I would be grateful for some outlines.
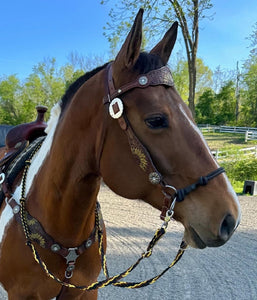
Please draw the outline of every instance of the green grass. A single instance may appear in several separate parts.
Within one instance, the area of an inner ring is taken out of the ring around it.
[[[216,149],[222,150],[235,149],[233,150],[250,147],[253,145],[257,145],[257,141],[251,141],[245,142],[245,136],[244,134],[232,133],[203,133],[204,136],[211,150],[218,150]]]
[[[253,158],[239,157],[237,155],[234,161],[227,161],[219,164],[224,167],[234,189],[237,194],[242,194],[245,180],[257,180],[257,158],[251,157]],[[218,150],[223,151],[227,151],[230,153],[236,153],[239,149],[251,147],[257,145],[257,141],[251,141],[245,142],[245,134],[223,133],[203,133],[204,136],[209,146],[212,151]]]

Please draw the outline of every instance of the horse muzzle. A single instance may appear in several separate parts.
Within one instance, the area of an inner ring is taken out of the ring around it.
[[[189,245],[194,248],[205,249],[203,248],[210,247],[218,247],[224,245],[230,238],[238,226],[239,222],[235,220],[233,216],[231,214],[227,214],[223,219],[218,230],[217,234],[215,234],[210,231],[208,232],[205,228],[201,228],[201,227],[196,229],[193,225],[189,225],[185,227],[184,239],[188,245]]]

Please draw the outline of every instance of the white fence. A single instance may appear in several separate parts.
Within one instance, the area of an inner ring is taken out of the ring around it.
[[[228,126],[220,126],[220,132],[227,133],[246,133],[248,131],[256,131],[257,129],[257,128],[245,127]]]
[[[205,124],[199,124],[198,126],[201,131],[204,132],[215,132],[228,133],[232,133],[245,134],[245,139],[246,143],[248,140],[257,140],[257,128],[247,127],[228,126],[220,126]]]
[[[255,131],[249,131],[249,130],[245,132],[245,142],[247,142],[249,140],[257,140],[257,130]]]
[[[255,157],[257,157],[257,146],[253,146],[253,147],[238,149],[240,150],[227,150],[219,151],[221,150],[212,151],[212,153],[219,162],[224,161],[229,161],[236,160],[239,156],[240,158],[244,157],[246,158],[250,156]]]

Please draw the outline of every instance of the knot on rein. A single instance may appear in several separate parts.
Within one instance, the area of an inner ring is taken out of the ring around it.
[[[207,185],[210,180],[222,173],[225,172],[224,168],[221,167],[205,176],[201,176],[198,180],[198,181],[184,188],[177,190],[176,194],[175,192],[176,201],[178,202],[182,202],[189,193],[197,189],[198,187]]]

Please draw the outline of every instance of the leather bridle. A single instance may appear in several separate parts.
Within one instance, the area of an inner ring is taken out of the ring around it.
[[[122,95],[131,90],[137,88],[146,88],[150,86],[156,86],[161,85],[170,87],[174,86],[174,83],[170,69],[166,65],[160,68],[138,76],[135,80],[124,85],[116,89],[114,85],[112,71],[112,62],[107,66],[106,73],[106,94],[103,100],[104,105],[109,105],[109,113],[112,118],[117,119],[122,130],[126,133],[132,154],[136,159],[139,166],[148,176],[148,179],[152,184],[161,186],[164,196],[164,203],[162,209],[161,216],[160,214],[161,219],[167,222],[172,218],[174,211],[175,203],[183,201],[187,195],[199,187],[206,185],[209,181],[225,171],[223,168],[219,168],[205,176],[201,176],[196,182],[181,189],[177,189],[164,181],[163,177],[156,167],[147,148],[141,142],[132,128],[126,115],[123,102],[121,98]]]

